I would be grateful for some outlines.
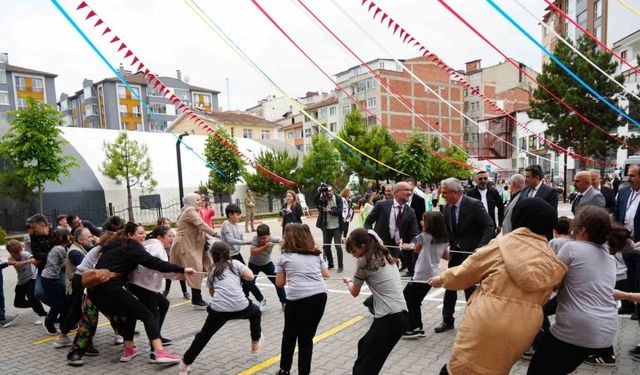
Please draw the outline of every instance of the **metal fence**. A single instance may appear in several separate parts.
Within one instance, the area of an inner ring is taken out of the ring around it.
[[[53,227],[57,226],[57,217],[62,214],[74,214],[84,219],[89,220],[99,226],[107,219],[108,212],[103,205],[93,205],[90,203],[83,203],[70,206],[63,211],[59,209],[45,209],[44,214]],[[31,207],[24,205],[0,209],[0,227],[11,232],[15,232],[24,233],[26,226],[26,219],[39,211],[36,207]]]

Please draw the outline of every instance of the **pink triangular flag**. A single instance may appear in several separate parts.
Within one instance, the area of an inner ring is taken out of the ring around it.
[[[118,52],[119,52],[123,49],[127,48],[126,44],[122,43],[121,44],[118,50]]]
[[[96,27],[103,23],[104,22],[100,19],[98,19],[98,20],[94,26],[95,27]]]
[[[87,3],[84,1],[82,1],[78,6],[76,9],[77,10],[79,10],[87,6]]]
[[[114,36],[114,38],[109,42],[111,43],[113,43],[121,40],[120,39],[118,36]]]
[[[125,55],[125,59],[133,55],[134,54],[130,51],[132,50],[127,50],[126,54]]]
[[[107,26],[102,34],[103,36],[108,33],[111,32],[111,29],[108,27]]]
[[[96,14],[92,9],[88,14],[86,18],[84,19],[87,20],[96,15]]]

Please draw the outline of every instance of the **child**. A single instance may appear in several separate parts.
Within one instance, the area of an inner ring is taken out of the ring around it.
[[[180,363],[179,374],[184,375],[189,373],[191,365],[213,336],[227,321],[241,319],[248,319],[250,323],[251,339],[251,352],[255,354],[259,352],[265,337],[261,333],[261,312],[259,308],[245,297],[241,285],[241,280],[253,280],[254,276],[251,270],[239,261],[230,257],[230,246],[223,242],[219,241],[213,244],[210,251],[213,263],[208,272],[207,283],[212,299],[207,308],[208,316],[201,330],[195,337],[189,348],[185,353]]]
[[[307,375],[311,373],[311,363],[313,347],[313,339],[320,321],[323,315],[327,299],[327,287],[324,279],[329,277],[328,267],[323,259],[320,251],[316,247],[309,228],[306,224],[291,223],[286,226],[282,254],[276,264],[276,286],[281,287],[289,284],[289,291],[284,314],[285,320],[281,348],[281,357],[279,375],[289,375],[293,359],[294,350],[297,340],[299,349],[298,368],[298,374]]]
[[[274,245],[282,241],[281,240],[270,236],[270,227],[265,224],[260,224],[257,228],[257,234],[252,240],[248,265],[252,272],[257,276],[260,272],[264,272],[268,277],[269,281],[273,283],[276,288],[277,294],[281,303],[283,312],[286,304],[286,293],[284,289],[276,285],[275,278],[275,267],[270,255]],[[256,297],[259,302],[261,307],[266,304],[266,301],[260,292]]]
[[[432,277],[441,274],[438,266],[441,259],[449,260],[449,254],[447,250],[448,244],[448,239],[446,227],[443,214],[437,211],[426,212],[423,216],[423,233],[417,237],[416,242],[415,251],[418,255],[412,280],[419,281],[426,281]],[[425,283],[410,283],[405,286],[403,293],[408,307],[409,325],[407,330],[402,337],[404,339],[409,339],[421,337],[425,337],[422,321],[421,307],[421,303],[432,286]]]
[[[47,334],[55,336],[58,332],[54,324],[56,320],[64,322],[67,315],[69,306],[66,293],[66,276],[63,269],[64,263],[67,256],[67,249],[72,242],[72,237],[69,231],[65,229],[56,229],[52,234],[49,241],[49,245],[51,249],[48,254],[46,264],[42,271],[41,275],[43,288],[49,302],[50,309],[44,321],[44,326]]]
[[[242,264],[246,264],[240,252],[241,246],[251,244],[252,240],[244,240],[241,226],[238,224],[241,217],[241,210],[239,206],[234,204],[230,204],[226,207],[225,212],[227,219],[223,222],[221,230],[221,239],[230,246],[230,257],[241,262]],[[266,303],[255,283],[253,280],[247,280],[243,282],[243,290],[247,298],[250,291],[260,303],[260,308],[263,309]]]
[[[33,264],[35,260],[30,253],[24,250],[22,244],[16,240],[11,240],[7,241],[6,248],[14,262],[13,266],[16,270],[17,274],[17,281],[15,289],[14,307],[19,308],[31,308],[38,315],[40,319],[36,320],[36,324],[42,324],[42,320],[47,314],[39,300],[34,296],[36,273],[36,268]]]
[[[2,270],[10,265],[15,261],[10,260],[7,262],[0,262],[0,326],[4,328],[8,327],[15,323],[15,321],[19,316],[16,314],[6,314],[5,311],[4,295],[3,290],[3,281]]]
[[[558,217],[558,222],[553,230],[554,239],[549,242],[549,246],[557,255],[563,245],[570,241],[574,240],[573,239],[570,233],[571,224],[572,220],[565,216]]]
[[[357,297],[365,280],[372,293],[374,302],[374,319],[369,331],[358,341],[358,355],[353,368],[353,375],[360,375],[379,374],[388,356],[407,328],[407,306],[402,294],[402,288],[399,270],[395,261],[374,231],[358,228],[351,233],[346,242],[347,251],[357,258],[357,267],[353,280],[344,276],[343,281],[347,286],[352,296]]]

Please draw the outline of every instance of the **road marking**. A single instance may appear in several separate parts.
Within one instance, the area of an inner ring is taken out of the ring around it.
[[[331,336],[349,327],[365,318],[362,316],[357,316],[336,326],[325,331],[318,335],[313,338],[313,342],[314,344]],[[280,361],[280,353],[252,367],[237,374],[238,375],[252,375],[273,365]],[[297,346],[294,352],[298,351]]]
[[[37,340],[32,342],[32,345],[40,345],[49,342],[54,341],[60,337],[60,335],[53,335],[55,336],[51,336]],[[169,306],[172,308],[184,305],[189,303],[192,301],[184,301],[177,303]],[[104,322],[97,325],[97,328],[103,327],[108,325],[111,324],[107,321],[108,322]],[[69,332],[69,336],[75,335],[77,331],[78,330],[73,330]]]

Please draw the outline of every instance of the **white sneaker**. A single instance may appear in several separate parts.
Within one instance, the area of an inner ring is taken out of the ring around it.
[[[261,334],[261,336],[259,340],[257,341],[251,341],[251,353],[256,354],[258,354],[264,342],[264,334]]]
[[[265,310],[267,301],[266,298],[263,298],[263,300],[259,301],[258,304],[260,311],[264,311]]]
[[[14,324],[19,315],[17,314],[5,314],[5,319],[1,321],[0,322],[0,326],[2,326],[2,328],[6,328]]]
[[[179,366],[179,370],[178,375],[188,375],[190,371],[190,366],[185,364],[181,359]]]
[[[42,318],[38,318],[34,323],[34,325],[42,325],[44,323],[44,319]]]
[[[60,337],[53,342],[53,346],[56,348],[61,348],[69,346],[74,342],[67,336],[63,337]]]
[[[114,345],[122,345],[124,342],[123,336],[119,335],[114,335]]]

